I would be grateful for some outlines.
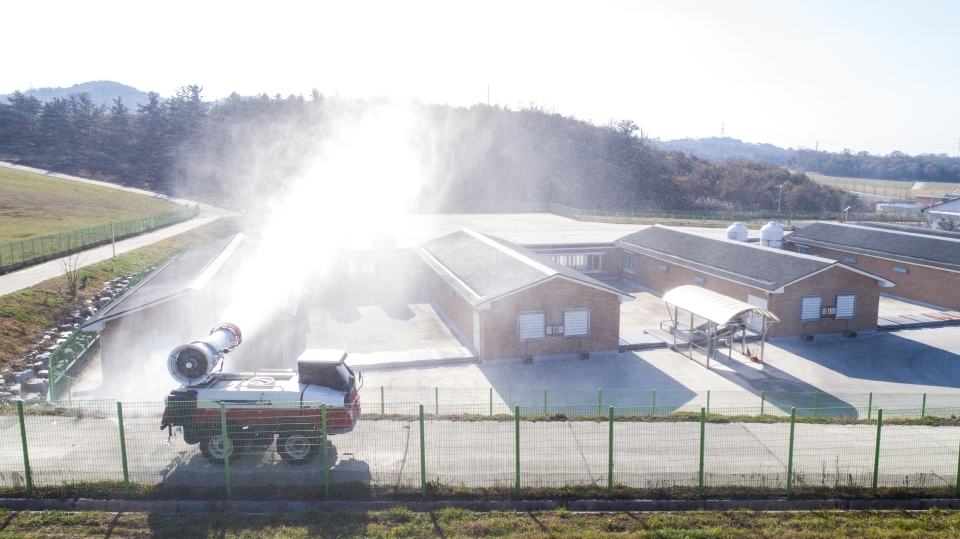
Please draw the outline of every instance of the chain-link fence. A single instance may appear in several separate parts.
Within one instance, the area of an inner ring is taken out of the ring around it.
[[[135,219],[110,223],[72,231],[0,244],[0,274],[12,271],[98,246],[144,233],[195,217],[200,213],[200,205],[189,206],[176,211]]]
[[[219,497],[380,499],[427,496],[506,498],[550,496],[776,496],[818,493],[870,496],[893,492],[941,496],[956,493],[960,460],[960,425],[954,408],[946,417],[921,408],[873,409],[856,418],[846,415],[851,407],[788,410],[763,415],[746,394],[747,406],[718,407],[715,398],[742,405],[729,394],[711,394],[711,412],[701,403],[678,404],[660,393],[655,414],[652,402],[622,406],[591,402],[584,404],[505,403],[453,404],[366,401],[359,407],[317,403],[271,404],[267,401],[193,402],[183,409],[179,403],[76,402],[66,405],[13,403],[0,406],[0,488],[6,495]]]
[[[444,406],[487,404],[488,414],[512,413],[513,407],[519,405],[523,414],[537,413],[549,407],[568,413],[580,415],[586,412],[601,414],[610,406],[636,414],[663,415],[678,411],[699,410],[702,406],[707,412],[731,416],[742,415],[767,415],[785,417],[795,408],[801,417],[824,418],[875,419],[877,409],[884,408],[888,417],[909,418],[960,416],[960,393],[836,393],[814,392],[734,391],[680,391],[529,388],[383,387],[366,385],[359,390],[365,406],[382,407],[394,403],[421,403],[429,412]]]

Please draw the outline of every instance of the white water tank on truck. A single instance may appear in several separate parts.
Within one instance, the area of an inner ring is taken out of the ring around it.
[[[782,248],[782,244],[784,233],[783,229],[775,222],[772,221],[761,228],[761,245],[763,246],[775,248]]]
[[[741,222],[736,222],[726,229],[726,238],[732,240],[743,242],[748,241],[748,230]]]

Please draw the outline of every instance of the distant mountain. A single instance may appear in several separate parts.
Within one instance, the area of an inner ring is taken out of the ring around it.
[[[679,150],[688,155],[719,164],[740,160],[785,166],[794,154],[794,148],[785,149],[766,143],[758,144],[746,143],[738,139],[727,137],[709,137],[711,138],[694,139],[688,138],[664,141],[657,140],[651,140],[652,144],[660,149],[667,151]]]
[[[137,103],[146,104],[148,100],[147,93],[136,88],[113,81],[92,81],[74,85],[68,88],[45,88],[21,90],[25,95],[33,95],[42,102],[51,101],[55,98],[64,98],[71,94],[88,93],[94,103],[111,106],[113,99],[119,96],[123,98],[123,103],[135,113]],[[7,99],[12,94],[0,95],[0,103],[9,104]]]

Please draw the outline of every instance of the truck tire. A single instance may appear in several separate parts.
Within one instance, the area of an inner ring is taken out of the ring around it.
[[[277,450],[281,458],[287,462],[294,465],[303,465],[312,461],[318,454],[321,440],[317,437],[300,431],[288,431],[281,434],[277,441]]]
[[[201,454],[211,463],[217,465],[223,465],[225,458],[229,458],[231,463],[237,461],[243,455],[242,445],[237,443],[238,439],[235,432],[228,432],[228,436],[225,441],[222,435],[218,434],[201,438],[200,445]]]

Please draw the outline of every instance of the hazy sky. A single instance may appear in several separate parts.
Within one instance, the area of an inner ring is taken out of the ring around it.
[[[517,107],[531,102],[596,123],[630,118],[652,136],[663,138],[718,136],[724,123],[726,135],[749,141],[835,150],[957,154],[960,137],[960,2],[801,1],[523,2],[357,2],[107,2],[95,0],[84,2],[7,2],[0,12],[4,23],[0,38],[0,92],[107,79],[170,95],[179,85],[203,84],[207,99],[231,94],[308,94],[311,88],[345,97],[396,96],[459,106],[486,101],[489,83],[491,103]]]

